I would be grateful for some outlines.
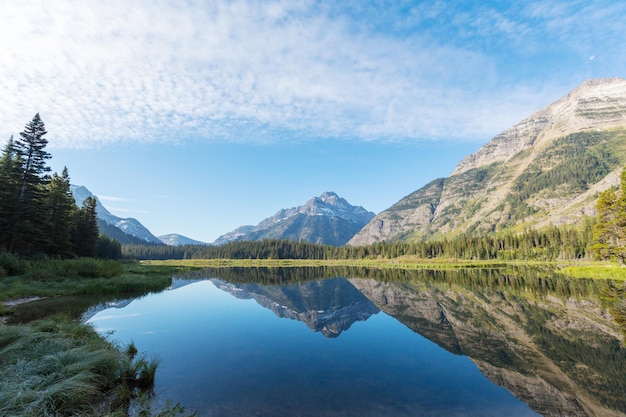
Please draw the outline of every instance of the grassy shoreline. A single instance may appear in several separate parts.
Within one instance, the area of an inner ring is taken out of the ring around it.
[[[339,267],[355,267],[405,269],[452,269],[475,268],[502,268],[510,266],[546,267],[551,268],[556,272],[571,278],[611,279],[615,280],[626,281],[626,268],[616,263],[593,261],[476,261],[452,259],[430,259],[426,260],[417,258],[404,257],[389,259],[331,260],[281,259],[196,259],[174,260],[149,260],[139,261],[142,265],[156,267],[200,268],[243,267],[264,267],[268,268],[281,267],[318,267],[322,266]]]
[[[91,327],[62,316],[54,316],[26,324],[0,327],[0,415],[24,416],[41,415],[67,416],[72,415],[89,415],[124,416],[129,403],[135,397],[149,393],[153,386],[157,363],[138,354],[133,344],[124,349],[111,344],[103,338]]]
[[[181,270],[181,267],[169,266],[153,266],[143,265],[137,262],[101,261],[86,259],[73,260],[34,261],[21,273],[0,278],[0,304],[4,304],[8,301],[36,297],[47,298],[45,297],[100,295],[130,295],[162,290],[170,284],[172,274]]]
[[[24,324],[0,325],[0,414],[21,417],[36,415],[53,415],[57,416],[86,415],[114,417],[127,416],[130,403],[138,398],[147,398],[153,385],[158,363],[138,353],[136,346],[121,347],[109,342],[91,327],[65,315],[53,315]],[[17,304],[8,300],[32,301],[36,299],[63,296],[100,296],[105,297],[138,296],[155,291],[161,291],[171,284],[171,276],[181,268],[175,267],[142,265],[136,262],[123,262],[88,259],[26,261],[18,258],[8,259],[4,257],[5,273],[0,278],[0,316],[12,313],[12,307]],[[152,411],[148,400],[139,401],[139,414],[147,416],[168,416],[183,415],[184,409],[178,406],[169,407],[158,413]],[[9,267],[14,274],[5,276]]]

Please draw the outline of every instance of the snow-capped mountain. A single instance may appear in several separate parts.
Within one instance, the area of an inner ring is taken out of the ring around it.
[[[340,246],[344,244],[376,215],[359,206],[353,206],[333,192],[325,192],[321,196],[313,198],[301,206],[280,210],[272,216],[263,220],[256,226],[242,226],[220,237],[212,244],[219,245],[234,241],[273,239],[283,239]]]
[[[156,237],[144,226],[137,220],[133,218],[120,218],[110,213],[102,204],[97,197],[90,192],[86,187],[82,186],[71,185],[71,190],[77,205],[81,207],[85,199],[93,196],[96,200],[96,209],[99,222],[100,231],[110,237],[117,240],[121,243],[137,243],[164,244],[161,240]],[[139,241],[125,241],[124,234],[139,239]]]
[[[159,236],[158,237],[162,242],[169,246],[193,245],[207,245],[207,243],[195,240],[179,234],[168,234]]]

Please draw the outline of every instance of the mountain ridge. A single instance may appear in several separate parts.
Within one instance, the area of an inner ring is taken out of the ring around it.
[[[207,243],[192,239],[188,237],[174,233],[169,234],[156,236],[160,241],[169,246],[195,245],[207,245]]]
[[[626,80],[619,78],[587,80],[570,93],[496,136],[474,153],[463,158],[449,177],[437,179],[408,195],[375,217],[349,241],[348,245],[359,246],[387,240],[407,240],[437,237],[452,237],[463,233],[482,234],[506,229],[521,230],[525,228],[579,222],[584,215],[595,215],[595,203],[597,193],[616,184],[621,170],[626,163]]]
[[[84,186],[71,185],[70,189],[77,205],[80,207],[86,198],[91,197],[96,199],[96,212],[100,231],[111,238],[117,240],[121,243],[144,244],[163,244],[163,242],[155,236],[144,226],[137,220],[133,218],[121,218],[110,213],[102,204],[99,199]]]
[[[282,239],[340,246],[344,244],[368,222],[376,215],[360,206],[354,206],[333,192],[325,192],[318,197],[313,197],[301,206],[278,210],[273,216],[264,219],[255,226],[249,225],[241,226],[226,234],[219,237],[212,244],[219,245],[234,241],[251,241],[267,239]]]

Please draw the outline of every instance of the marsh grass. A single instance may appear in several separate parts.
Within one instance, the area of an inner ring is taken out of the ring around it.
[[[562,268],[558,271],[570,277],[577,278],[604,279],[608,279],[618,281],[626,281],[626,268],[616,263],[605,263],[596,262],[592,263],[587,263],[576,265],[569,265]]]
[[[425,259],[409,257],[373,259],[339,260],[280,259],[193,259],[171,260],[140,260],[141,265],[157,267],[201,268],[212,267],[287,267],[318,267],[322,266],[343,267],[361,267],[403,269],[441,269],[482,268],[503,267],[509,265],[523,264],[519,262],[487,261],[472,261],[449,259]]]
[[[46,416],[103,415],[120,412],[131,398],[152,388],[158,364],[143,357],[135,358],[104,340],[89,326],[80,324],[63,317],[57,316],[23,325],[0,327],[0,416]],[[121,397],[120,386],[126,387],[126,395]]]
[[[179,268],[143,266],[136,262],[124,262],[86,258],[66,260],[49,260],[23,261],[11,255],[4,254],[4,260],[9,259],[9,263],[14,262],[19,264],[20,275],[11,275],[0,278],[0,301],[34,296],[51,297],[62,295],[85,295],[102,296],[106,295],[125,296],[136,296],[151,292],[160,291],[170,286],[172,273]]]

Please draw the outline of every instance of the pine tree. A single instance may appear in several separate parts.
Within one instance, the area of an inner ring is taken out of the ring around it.
[[[45,161],[51,157],[49,153],[44,150],[48,142],[44,137],[46,134],[45,125],[37,113],[31,122],[26,125],[24,131],[20,133],[20,137],[13,145],[21,161],[21,176],[16,215],[8,236],[8,250],[25,254],[33,254],[43,250],[47,243],[47,236],[42,232],[48,230],[47,222],[49,218],[46,212],[47,187],[49,179],[47,174],[50,170]]]
[[[610,189],[606,190],[600,194],[597,204],[597,220],[593,230],[593,237],[594,243],[592,248],[599,259],[606,260],[613,258],[617,259],[622,265],[626,265],[626,168],[621,175],[621,182],[619,195],[614,191]]]
[[[96,199],[92,197],[88,197],[83,203],[82,207],[76,212],[76,227],[74,237],[74,251],[77,256],[86,257],[96,257],[98,248],[98,241],[99,233],[97,221],[96,203]]]
[[[103,234],[100,234],[98,241],[98,247],[97,254],[98,258],[109,259],[122,259],[121,244],[117,241],[110,238]]]
[[[46,164],[46,160],[51,158],[50,154],[44,150],[48,142],[44,137],[47,133],[45,126],[38,113],[37,113],[31,122],[26,125],[24,131],[20,133],[20,138],[15,145],[20,154],[22,159],[23,173],[20,195],[23,199],[28,191],[29,186],[45,184],[49,177],[45,174],[51,170]]]
[[[53,174],[49,186],[49,195],[48,199],[50,219],[49,246],[47,254],[66,258],[74,255],[74,250],[72,240],[74,233],[76,214],[77,208],[70,187],[70,180],[67,167],[65,167],[60,176],[56,173]]]
[[[7,250],[9,245],[9,239],[13,225],[15,224],[18,213],[18,203],[22,173],[21,168],[21,161],[12,135],[4,147],[0,161],[0,249]]]

